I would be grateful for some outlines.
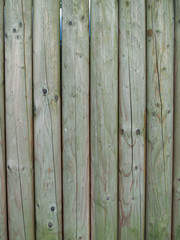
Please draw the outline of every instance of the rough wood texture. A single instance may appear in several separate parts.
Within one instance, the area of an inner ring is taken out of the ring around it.
[[[59,24],[60,4],[59,0],[34,0],[34,23],[33,28],[34,30],[33,45],[34,54],[33,59],[34,101],[34,126],[35,160],[35,192],[36,214],[36,223],[37,227],[36,232],[36,236],[38,240],[61,240],[62,225],[61,214],[61,132],[60,109],[60,28]]]
[[[92,172],[92,204],[92,213],[91,217],[92,223],[91,235],[93,240],[113,240],[117,239],[117,170],[118,128],[118,0],[92,0],[91,3],[91,126]]]
[[[173,126],[173,1],[167,0],[148,0],[147,3],[147,176],[146,219],[146,239],[171,239],[171,214],[172,192],[172,172]]]
[[[119,203],[120,223],[119,227],[120,235],[120,239],[144,239],[145,193],[145,134],[146,124],[145,120],[146,114],[146,78],[145,65],[146,61],[145,38],[145,0],[140,0],[136,1],[132,0],[128,1],[122,0],[119,5],[119,54],[119,135]]]
[[[179,240],[180,238],[180,140],[179,142],[180,134],[180,105],[179,107],[180,99],[180,47],[180,15],[179,17],[180,9],[180,0],[175,0],[175,96],[174,100],[175,99],[174,103],[175,103],[174,124],[174,171],[173,196],[173,239],[175,240]]]
[[[7,235],[6,208],[6,186],[5,161],[5,136],[4,109],[4,36],[3,32],[4,18],[4,1],[1,0],[0,3],[0,239],[5,240],[7,239]]]
[[[63,117],[62,125],[63,127],[63,181],[64,233],[64,240],[74,240],[78,239],[87,240],[89,239],[90,216],[89,211],[89,128],[89,30],[88,26],[89,22],[89,0],[77,0],[75,1],[67,0],[62,3],[63,14],[62,65],[62,75]]]
[[[7,176],[8,198],[8,212],[9,234],[9,239],[19,239],[34,240],[34,206],[33,201],[34,197],[33,192],[33,161],[32,157],[33,153],[32,148],[33,144],[32,129],[32,31],[32,0],[6,0],[5,3],[6,12],[5,19],[5,67],[6,107],[6,138],[7,160]]]

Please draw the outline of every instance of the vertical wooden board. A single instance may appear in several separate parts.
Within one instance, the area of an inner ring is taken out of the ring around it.
[[[35,156],[35,193],[36,215],[36,236],[37,240],[50,240],[61,239],[62,232],[61,207],[61,132],[60,109],[60,28],[59,22],[60,16],[60,4],[59,0],[54,0],[50,1],[46,0],[34,0],[34,17],[33,28],[34,32],[33,37],[33,72],[34,94],[34,134]]]
[[[102,240],[109,239],[113,240],[117,239],[117,186],[118,178],[117,180],[118,138],[118,1],[116,0],[91,0],[91,147],[92,179],[91,183],[92,189],[91,216],[91,227],[92,225],[91,235],[93,240]]]
[[[145,66],[146,62],[145,33],[145,0],[134,1],[132,0],[128,1],[124,0],[119,3],[119,86],[119,157],[119,211],[120,217],[119,221],[120,239],[144,239],[145,193],[145,134],[146,100],[146,81]]]
[[[89,210],[89,26],[89,0],[79,0],[75,1],[67,0],[62,2],[63,15],[62,50],[62,103],[63,145],[63,188],[64,238],[65,240],[74,239],[79,239],[88,240],[89,238],[90,217]]]
[[[30,0],[23,1],[19,0],[5,0],[5,7],[6,12],[5,17],[5,73],[6,103],[6,139],[7,161],[7,177],[8,199],[8,212],[9,234],[9,239],[34,239],[34,205],[33,201],[34,197],[33,190],[33,161],[32,157],[33,153],[32,148],[32,69],[32,1]]]
[[[175,3],[175,87],[175,98],[174,104],[175,102],[174,125],[174,174],[173,191],[174,189],[173,196],[173,239],[176,240],[180,239],[180,161],[179,163],[180,155],[180,147],[179,143],[180,133],[180,110],[179,106],[180,98],[180,68],[179,70],[180,62],[180,18],[179,14],[180,10],[180,1],[176,0]]]
[[[147,176],[146,219],[146,239],[171,239],[171,215],[172,193],[172,164],[173,160],[172,156],[173,136],[173,28],[173,1],[165,0],[156,1],[154,0],[148,0],[147,3]]]
[[[0,4],[0,239],[5,240],[7,239],[6,209],[6,184],[5,163],[5,126],[4,119],[5,121],[4,112],[4,62],[4,36],[3,32],[4,20],[4,1],[1,1]]]
[[[32,145],[32,37],[31,33],[32,27],[32,6],[31,1],[7,0],[5,3],[6,12],[5,27],[5,33],[6,39],[5,44],[5,71],[6,77],[5,81],[6,93],[6,138],[7,160],[7,175],[8,197],[8,212],[9,234],[9,239],[34,239],[34,206],[33,201],[34,197],[33,190],[33,176]]]

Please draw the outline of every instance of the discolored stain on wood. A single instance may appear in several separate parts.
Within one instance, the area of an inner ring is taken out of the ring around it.
[[[152,37],[153,33],[152,29],[151,29],[147,31],[147,36],[148,36]]]

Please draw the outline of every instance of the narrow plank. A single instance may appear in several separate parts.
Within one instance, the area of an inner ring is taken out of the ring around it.
[[[145,0],[140,0],[136,1],[130,0],[131,1],[122,0],[119,5],[119,77],[119,156],[119,213],[120,219],[119,221],[120,239],[144,239],[144,227],[145,205],[145,134],[146,124],[145,120],[146,114],[146,65],[145,20]]]
[[[9,239],[19,239],[34,240],[34,210],[33,167],[33,147],[32,124],[32,0],[5,0],[5,6],[6,11],[5,18],[5,68],[6,112],[6,139],[7,161],[7,177],[8,199],[8,212],[9,234]]]
[[[62,105],[63,143],[63,188],[64,238],[65,240],[74,239],[89,239],[90,218],[89,209],[89,157],[89,27],[89,0],[77,0],[75,1],[67,0],[62,2],[63,15],[62,50]]]
[[[157,0],[148,0],[147,3],[147,176],[146,221],[146,239],[171,239],[171,215],[172,193],[172,166],[173,160],[172,156],[173,142],[173,27],[173,1],[165,0],[155,1]]]
[[[4,36],[3,32],[4,20],[4,1],[1,1],[0,4],[0,239],[5,240],[7,239],[6,209],[6,188],[5,159],[5,124],[4,122],[5,118],[4,113]]]
[[[91,232],[93,240],[113,240],[117,239],[117,184],[118,180],[117,175],[118,171],[117,167],[118,151],[118,1],[116,0],[108,1],[110,0],[92,0],[91,3],[91,146],[92,178],[91,183],[92,189],[91,214],[92,228]]]
[[[37,240],[50,240],[61,239],[62,231],[61,208],[61,132],[60,109],[60,25],[59,21],[60,17],[60,0],[54,0],[50,1],[46,0],[34,0],[34,18],[33,27],[34,31],[33,38],[33,72],[34,94],[34,127],[35,171],[35,189],[36,223],[36,236]]]
[[[173,196],[173,239],[176,240],[180,239],[180,161],[179,163],[180,155],[180,148],[179,144],[180,130],[180,110],[179,106],[180,98],[180,68],[179,70],[180,62],[180,18],[179,14],[180,10],[180,2],[179,0],[175,0],[175,23],[174,21],[175,27],[175,79],[175,95],[174,99],[175,99],[174,103],[175,103],[174,124],[174,174],[173,191],[174,189]]]

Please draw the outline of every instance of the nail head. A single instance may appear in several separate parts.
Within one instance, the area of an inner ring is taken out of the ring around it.
[[[47,93],[47,89],[43,88],[43,90],[42,91],[45,96]]]
[[[137,129],[136,132],[137,135],[140,135],[140,129]]]
[[[52,222],[49,222],[48,225],[49,228],[52,228],[53,225]]]
[[[55,207],[53,205],[51,208],[52,213],[53,212],[55,211]]]

